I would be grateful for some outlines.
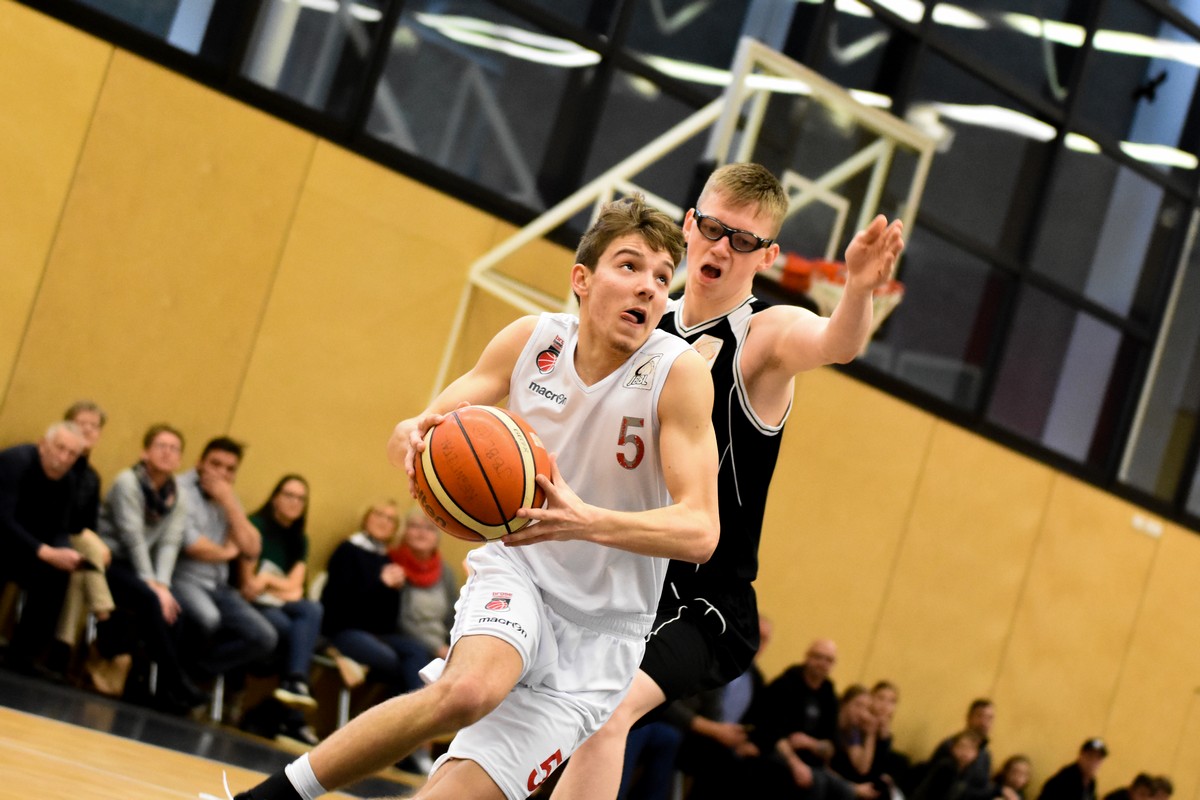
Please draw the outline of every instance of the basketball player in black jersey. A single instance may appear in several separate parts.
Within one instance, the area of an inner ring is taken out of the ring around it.
[[[624,702],[601,730],[574,753],[553,794],[555,800],[598,800],[617,796],[627,733],[636,720],[663,703],[725,684],[747,670],[758,647],[757,605],[753,588],[765,502],[778,454],[782,430],[791,407],[795,375],[812,368],[851,361],[867,343],[872,317],[872,291],[888,282],[903,244],[901,221],[888,222],[882,215],[856,235],[846,250],[847,282],[843,297],[829,319],[792,305],[768,306],[752,296],[753,276],[773,265],[780,252],[776,238],[787,210],[787,196],[777,179],[761,165],[745,163],[721,166],[708,178],[695,208],[689,210],[682,225],[687,244],[687,272],[684,296],[669,305],[659,327],[687,339],[709,362],[715,390],[713,417],[720,452],[719,491],[720,539],[713,557],[703,565],[671,561],[657,616],[640,669]]]

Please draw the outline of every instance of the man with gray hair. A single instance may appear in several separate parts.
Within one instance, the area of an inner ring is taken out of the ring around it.
[[[69,577],[83,562],[82,555],[70,546],[69,537],[77,483],[70,471],[85,447],[84,440],[74,423],[63,421],[52,424],[38,443],[19,445],[0,452],[0,577],[17,582],[26,591],[23,610],[6,657],[7,667],[28,674],[49,673],[36,662],[53,638]]]

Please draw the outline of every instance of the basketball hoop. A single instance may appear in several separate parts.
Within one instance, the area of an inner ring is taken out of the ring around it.
[[[831,261],[820,259],[808,259],[793,253],[786,253],[777,261],[775,273],[781,286],[792,291],[802,292],[814,301],[822,316],[829,317],[840,300],[845,289],[846,275],[844,262]],[[883,322],[903,299],[904,287],[902,283],[893,279],[873,292],[873,315],[869,335],[873,336]]]

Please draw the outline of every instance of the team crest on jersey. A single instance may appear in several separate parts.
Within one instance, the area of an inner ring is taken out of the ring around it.
[[[663,356],[662,353],[648,355],[639,365],[635,367],[624,385],[627,388],[635,388],[647,390],[652,388],[656,369]]]
[[[691,345],[706,361],[711,369],[723,345],[723,340],[708,334],[703,334]]]
[[[561,337],[555,336],[553,343],[546,349],[538,353],[536,357],[536,366],[540,373],[545,374],[552,372],[555,367],[560,354],[564,346],[564,342]]]
[[[493,593],[492,599],[485,604],[485,609],[494,612],[501,612],[509,610],[511,599],[511,593]]]

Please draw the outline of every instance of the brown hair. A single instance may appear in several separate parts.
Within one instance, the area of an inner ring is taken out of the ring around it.
[[[613,240],[629,234],[639,234],[653,250],[667,252],[677,268],[685,251],[685,240],[677,223],[666,214],[647,204],[643,195],[635,194],[603,205],[596,220],[580,240],[575,257],[577,263],[594,270],[604,252]]]
[[[72,404],[65,413],[63,419],[67,421],[75,421],[78,415],[85,412],[94,412],[100,417],[100,427],[103,428],[107,421],[107,414],[98,404],[90,400],[81,400]]]
[[[143,448],[148,450],[158,436],[163,433],[168,433],[179,439],[181,451],[185,445],[185,441],[182,433],[170,425],[163,423],[159,423],[150,426],[146,431],[143,437]]]

